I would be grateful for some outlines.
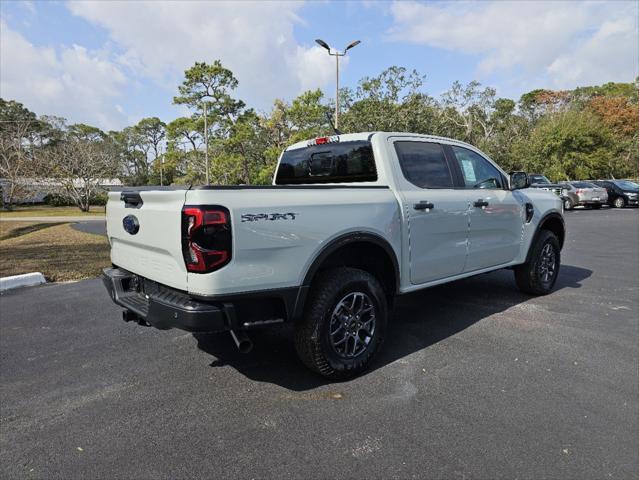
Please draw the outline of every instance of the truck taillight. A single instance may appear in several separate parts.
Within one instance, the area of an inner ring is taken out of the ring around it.
[[[225,265],[231,260],[232,252],[232,242],[230,216],[227,209],[219,206],[185,206],[182,211],[182,250],[187,271],[197,273],[207,273],[217,270]]]

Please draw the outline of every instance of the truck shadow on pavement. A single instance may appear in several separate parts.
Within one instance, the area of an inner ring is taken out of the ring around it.
[[[503,270],[454,282],[398,297],[391,318],[383,350],[365,375],[454,335],[487,317],[500,313],[535,298],[520,292],[515,286],[512,271]],[[249,332],[255,346],[249,354],[240,354],[229,335],[223,334],[194,334],[199,349],[213,356],[211,367],[223,367],[230,366],[254,381],[273,383],[293,391],[304,391],[333,383],[307,370],[297,357],[292,340],[292,330],[288,325],[279,328]],[[592,275],[592,270],[563,264],[554,291],[547,298],[551,298],[564,289],[581,288],[581,282]]]

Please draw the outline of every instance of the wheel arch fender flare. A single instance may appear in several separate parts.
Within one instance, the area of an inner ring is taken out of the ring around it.
[[[543,230],[548,230],[554,233],[558,238],[561,250],[563,247],[566,233],[564,217],[558,212],[554,211],[546,214],[542,217],[537,226],[535,232],[529,245],[526,257],[526,262],[530,261],[531,254],[533,245],[537,242],[539,236]]]
[[[300,288],[300,293],[296,301],[294,318],[298,318],[302,315],[307,295],[314,277],[330,257],[344,247],[357,243],[367,243],[373,245],[382,249],[392,264],[393,274],[392,280],[394,288],[392,294],[394,295],[399,292],[400,280],[400,268],[396,253],[388,241],[378,234],[362,231],[356,231],[343,234],[331,240],[325,245],[321,249],[315,256],[306,270]]]

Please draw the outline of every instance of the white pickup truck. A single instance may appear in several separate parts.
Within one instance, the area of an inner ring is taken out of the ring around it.
[[[494,270],[511,267],[520,290],[538,295],[550,292],[557,278],[565,232],[561,200],[550,192],[530,188],[524,172],[506,173],[472,145],[445,138],[405,133],[373,132],[322,137],[292,145],[282,153],[272,186],[213,186],[132,188],[110,193],[107,205],[107,229],[113,267],[104,269],[103,280],[114,302],[124,307],[123,318],[162,329],[177,328],[194,332],[230,331],[240,351],[251,350],[247,330],[289,322],[294,323],[296,349],[305,365],[328,378],[344,378],[362,373],[382,346],[394,296]]]

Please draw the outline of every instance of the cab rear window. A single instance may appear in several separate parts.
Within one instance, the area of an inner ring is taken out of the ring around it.
[[[367,141],[352,141],[308,146],[304,148],[285,151],[282,156],[275,181],[276,185],[366,182],[377,181],[377,175],[371,143]]]

